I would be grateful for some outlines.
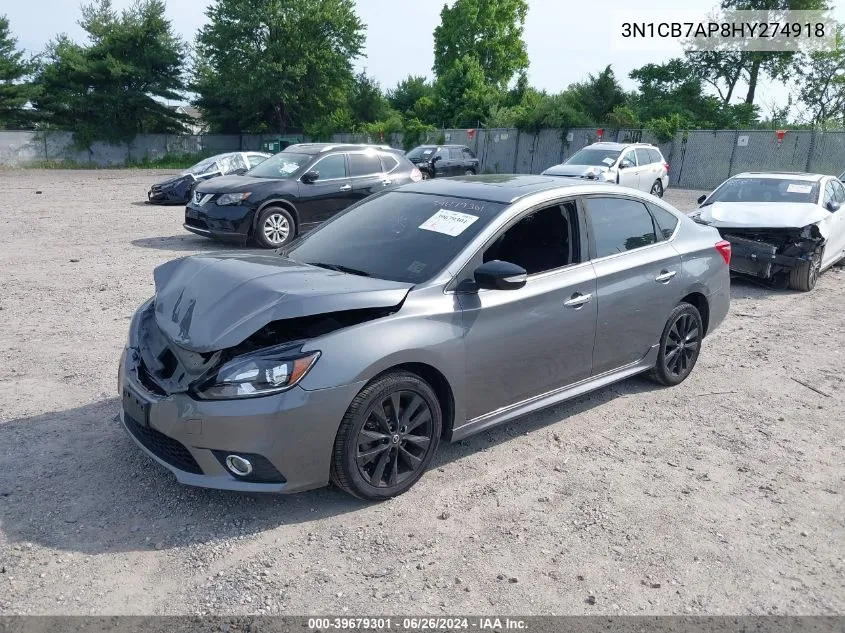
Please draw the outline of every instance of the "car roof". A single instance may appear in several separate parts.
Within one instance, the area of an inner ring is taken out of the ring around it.
[[[605,142],[603,141],[590,144],[591,145],[584,147],[605,149],[620,150],[630,147],[641,147],[655,149],[659,149],[653,144],[637,142],[626,143],[612,142]]]
[[[388,145],[366,144],[332,143],[301,143],[287,146],[282,152],[294,151],[298,153],[311,154],[318,154],[334,150],[345,151],[349,151],[371,149],[377,149],[381,151],[398,151]]]
[[[419,148],[435,148],[439,147],[444,148],[467,148],[467,145],[457,144],[424,144],[416,147]]]
[[[526,196],[553,189],[564,189],[570,187],[588,188],[600,191],[619,191],[618,185],[606,183],[588,183],[580,179],[566,179],[551,176],[531,175],[486,174],[474,176],[465,176],[427,180],[402,186],[398,191],[429,194],[442,196],[459,197],[483,201],[510,204]]]
[[[745,172],[734,175],[732,178],[750,178],[803,180],[811,182],[819,182],[828,176],[803,172],[787,172]]]

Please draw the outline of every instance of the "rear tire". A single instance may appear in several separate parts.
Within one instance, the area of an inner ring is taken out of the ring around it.
[[[269,249],[276,249],[284,246],[294,239],[296,232],[296,223],[290,212],[280,207],[268,207],[262,211],[255,226],[254,239],[258,246]]]
[[[389,499],[405,492],[417,482],[430,464],[439,443],[442,424],[442,415],[437,397],[430,385],[415,374],[403,371],[392,371],[373,380],[353,400],[344,416],[335,440],[330,474],[332,482],[346,492],[360,499],[376,501]]]
[[[662,183],[660,180],[656,180],[653,184],[650,193],[655,196],[659,198],[663,198],[664,191]]]
[[[813,290],[820,274],[821,258],[821,253],[816,252],[810,260],[801,261],[789,272],[788,284],[791,289],[799,291],[806,292]]]
[[[689,303],[682,302],[671,313],[664,328],[660,341],[657,361],[649,376],[652,380],[667,386],[675,386],[684,381],[692,371],[698,359],[704,332],[702,318],[697,308]]]

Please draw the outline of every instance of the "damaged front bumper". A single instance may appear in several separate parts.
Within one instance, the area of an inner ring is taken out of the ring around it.
[[[731,272],[766,280],[774,280],[788,273],[802,262],[811,261],[823,249],[824,241],[815,225],[800,229],[741,229],[720,229],[723,238],[731,243],[731,257],[730,268]]]
[[[307,390],[297,385],[286,392],[254,398],[231,400],[200,400],[185,392],[166,393],[152,389],[145,377],[137,333],[138,315],[131,326],[129,340],[120,360],[118,387],[122,402],[120,419],[125,429],[142,450],[173,473],[180,482],[188,485],[248,492],[292,493],[324,486],[328,483],[333,444],[342,416],[363,384],[353,384],[327,389]],[[252,472],[242,477],[233,473],[226,463],[230,454],[245,458],[252,464]]]

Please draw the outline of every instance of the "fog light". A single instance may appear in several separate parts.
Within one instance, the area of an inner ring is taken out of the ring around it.
[[[225,463],[227,467],[234,475],[244,477],[252,473],[252,464],[246,459],[237,455],[228,455],[225,460]]]

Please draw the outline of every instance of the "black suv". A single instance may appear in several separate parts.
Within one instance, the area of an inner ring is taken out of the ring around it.
[[[422,180],[422,174],[401,152],[386,146],[316,143],[291,145],[241,176],[223,176],[197,185],[186,208],[184,228],[199,235],[245,243],[252,239],[263,248],[278,248],[356,202],[386,188]]]
[[[406,157],[420,169],[424,179],[463,175],[471,175],[479,173],[479,161],[474,154],[468,147],[460,145],[421,145],[407,152]]]

